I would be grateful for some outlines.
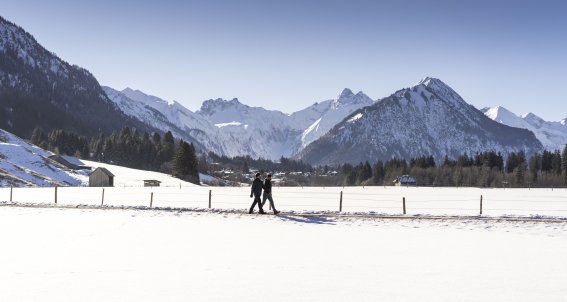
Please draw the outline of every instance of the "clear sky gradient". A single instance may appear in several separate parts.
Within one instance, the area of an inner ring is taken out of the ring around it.
[[[449,84],[468,102],[478,107],[502,105],[518,114],[533,112],[548,120],[559,120],[567,116],[567,1],[497,1],[461,1],[455,0],[433,1],[307,1],[164,1],[76,1],[56,0],[50,1],[0,0],[0,14],[33,34],[39,42],[68,62],[87,68],[96,76],[100,83],[120,90],[129,87],[170,100],[176,100],[195,111],[205,99],[238,97],[243,103],[291,113],[318,101],[334,98],[347,86],[357,93],[360,89],[374,99],[388,96],[396,90],[410,86],[425,76],[437,77]]]

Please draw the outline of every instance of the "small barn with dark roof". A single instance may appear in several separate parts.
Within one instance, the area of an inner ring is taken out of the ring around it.
[[[89,186],[92,187],[113,187],[114,185],[114,174],[111,173],[108,169],[100,167],[99,167],[89,174]]]
[[[415,177],[407,175],[403,175],[398,177],[393,181],[393,184],[396,186],[417,186],[417,181]]]
[[[81,168],[77,165],[73,164],[68,161],[63,157],[59,155],[52,155],[48,157],[48,158],[70,169],[74,170],[78,170]]]

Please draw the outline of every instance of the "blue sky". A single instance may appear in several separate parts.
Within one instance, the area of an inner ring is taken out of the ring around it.
[[[268,1],[63,1],[10,1],[0,0],[1,15],[32,33],[40,43],[67,61],[89,69],[102,84],[118,89],[130,87],[170,100],[177,100],[196,111],[204,99],[238,97],[243,103],[291,113],[318,101],[334,98],[347,86],[356,92],[361,90],[374,99],[387,96],[398,89],[410,86],[425,76],[437,77],[449,84],[468,102],[478,107],[502,105],[519,114],[531,111],[546,119],[557,120],[567,117],[567,95],[563,89],[567,82],[567,5],[560,1],[403,1]]]

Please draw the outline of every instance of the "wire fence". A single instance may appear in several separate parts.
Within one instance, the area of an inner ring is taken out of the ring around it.
[[[411,215],[463,215],[467,216],[490,215],[494,216],[507,215],[516,215],[567,216],[567,189],[492,189],[470,188],[388,187],[273,187],[273,196],[276,208],[281,211],[322,211],[380,213],[394,215],[406,214]],[[248,210],[252,203],[249,187],[114,187],[100,188],[82,187],[0,188],[0,201],[30,204],[53,204],[71,206],[77,205],[176,208],[203,208]]]

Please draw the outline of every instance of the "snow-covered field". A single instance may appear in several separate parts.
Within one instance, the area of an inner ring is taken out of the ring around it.
[[[387,187],[274,187],[273,194],[277,209],[288,212],[331,211],[338,211],[340,206],[340,196],[343,191],[342,211],[387,214],[391,215],[402,214],[404,196],[406,200],[406,211],[408,215],[460,215],[475,216],[480,214],[480,200],[482,195],[483,203],[483,215],[494,216],[510,215],[517,216],[544,216],[567,217],[567,189],[501,189],[455,188]],[[236,209],[247,210],[251,203],[250,189],[246,187],[202,187],[184,183],[180,186],[179,180],[172,178],[169,187],[117,187],[104,189],[104,206],[150,206],[164,208],[207,208],[209,203],[209,191],[211,194],[211,207],[217,209]],[[58,205],[98,205],[102,203],[103,188],[75,187],[59,187],[57,191]],[[12,201],[26,203],[54,204],[55,188],[13,188]],[[0,201],[10,201],[10,188],[0,188]],[[140,184],[141,180],[131,180],[135,184]]]
[[[272,216],[165,211],[77,209],[61,208],[26,208],[1,206],[0,211],[0,240],[2,247],[0,262],[0,301],[287,301],[567,301],[567,226],[565,222],[499,222],[474,219],[464,220],[316,218],[286,215]]]

